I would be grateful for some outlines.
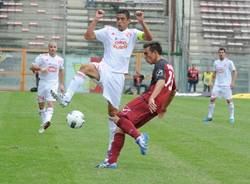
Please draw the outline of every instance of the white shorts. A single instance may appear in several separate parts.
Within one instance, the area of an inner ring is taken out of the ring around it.
[[[39,103],[49,101],[55,101],[55,100],[51,94],[50,90],[58,91],[58,82],[56,81],[48,81],[50,82],[46,81],[40,80],[38,85],[38,89],[37,93],[38,97],[38,101]]]
[[[99,82],[101,83],[103,90],[103,94],[104,98],[112,104],[112,106],[118,109],[120,104],[121,98],[123,92],[124,84],[125,77],[123,73],[116,73],[112,72],[108,66],[105,63],[101,62],[99,63],[93,63],[97,69],[99,73],[100,77],[100,81]]]
[[[232,91],[230,87],[214,86],[211,94],[211,98],[224,97],[222,98],[228,99],[232,99]]]

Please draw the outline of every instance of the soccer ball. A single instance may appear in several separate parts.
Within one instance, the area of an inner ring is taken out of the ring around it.
[[[77,110],[74,110],[72,111],[67,114],[66,121],[69,127],[72,128],[81,128],[85,122],[84,118],[84,114],[81,112]]]

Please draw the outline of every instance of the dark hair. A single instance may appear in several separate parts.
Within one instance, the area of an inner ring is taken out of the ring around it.
[[[218,49],[218,53],[220,51],[224,51],[226,54],[226,49],[221,47],[221,48]]]
[[[130,19],[130,14],[128,10],[126,9],[121,9],[123,10],[119,10],[115,13],[118,14],[125,14],[126,18],[129,19]]]
[[[157,51],[159,55],[160,54],[161,56],[162,52],[162,48],[159,42],[147,42],[149,43],[145,43],[143,46],[144,49],[148,47],[150,48],[148,49],[152,52]]]

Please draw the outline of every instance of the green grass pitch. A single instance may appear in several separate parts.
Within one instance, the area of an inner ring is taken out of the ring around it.
[[[39,119],[35,93],[1,92],[0,97],[0,184],[25,184],[29,183],[36,184],[241,184],[250,182],[250,141],[249,100],[234,100],[236,109],[235,113],[236,121],[235,126],[229,125],[227,107],[224,100],[217,100],[215,111],[214,120],[211,124],[207,125],[202,122],[207,113],[209,98],[203,97],[176,97],[169,108],[166,116],[162,119],[156,118],[144,126],[141,130],[148,133],[150,137],[148,156],[141,156],[138,148],[133,139],[127,136],[125,146],[121,154],[118,165],[118,169],[114,170],[104,169],[96,169],[95,165],[102,161],[105,155],[108,140],[107,109],[107,104],[101,95],[89,94],[77,94],[68,108],[62,108],[56,105],[53,118],[52,126],[42,135],[38,133]],[[82,111],[86,117],[86,124],[80,129],[70,129],[65,122],[67,112],[76,109]],[[124,96],[122,103],[124,104],[134,96]]]

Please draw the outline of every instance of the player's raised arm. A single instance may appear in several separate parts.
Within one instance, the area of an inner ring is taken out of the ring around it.
[[[102,10],[97,10],[95,16],[94,20],[92,21],[88,27],[86,33],[85,31],[84,38],[87,40],[92,40],[96,39],[95,33],[94,32],[97,22],[104,16],[105,12]]]
[[[135,14],[137,20],[140,25],[141,23],[142,29],[143,27],[144,36],[144,40],[151,41],[153,38],[153,36],[151,32],[148,27],[148,26],[145,21],[144,18],[144,12],[140,11],[136,11]]]

